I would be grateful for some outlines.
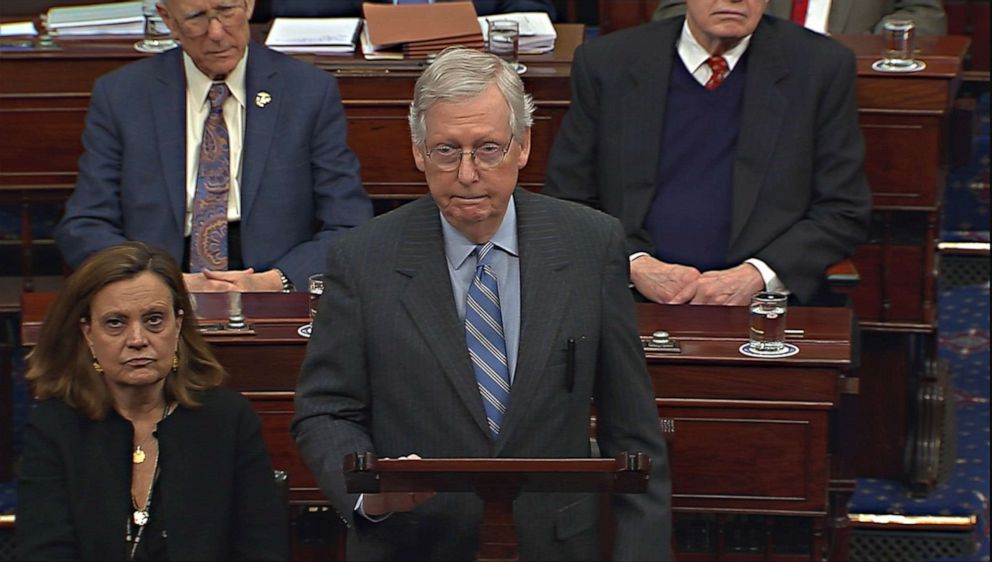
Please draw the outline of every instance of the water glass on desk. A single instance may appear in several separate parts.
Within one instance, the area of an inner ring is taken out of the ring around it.
[[[134,44],[135,49],[142,52],[151,53],[160,53],[175,47],[179,44],[171,37],[171,32],[164,22],[157,10],[156,6],[157,0],[142,0],[142,8],[144,19],[144,38]]]
[[[506,61],[515,69],[518,67],[519,37],[519,25],[517,21],[502,19],[488,20],[488,51]]]
[[[892,69],[907,68],[914,66],[915,26],[912,20],[887,20],[883,25],[885,44],[883,55],[883,65]]]
[[[319,301],[324,289],[324,274],[315,274],[308,277],[309,309],[309,313],[311,324],[315,321],[316,316],[319,309]]]
[[[750,308],[749,345],[751,352],[776,354],[785,350],[785,335],[788,294],[768,291],[763,291],[755,294],[751,299]]]

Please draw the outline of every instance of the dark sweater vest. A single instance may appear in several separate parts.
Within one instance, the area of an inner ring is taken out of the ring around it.
[[[744,88],[747,58],[746,53],[717,90],[708,91],[694,79],[679,57],[674,61],[667,96],[656,179],[657,189],[644,223],[655,245],[655,257],[666,262],[692,266],[702,271],[726,268],[732,205],[732,181]]]

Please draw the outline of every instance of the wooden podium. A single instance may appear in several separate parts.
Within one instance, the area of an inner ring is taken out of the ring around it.
[[[565,492],[644,493],[649,479],[651,459],[642,453],[624,453],[613,459],[560,459],[461,458],[453,459],[380,459],[372,453],[352,453],[345,458],[344,469],[348,492],[355,493],[399,492],[474,492],[484,501],[484,507],[479,548],[476,558],[478,562],[506,562],[519,560],[518,544],[513,521],[513,502],[520,492]]]

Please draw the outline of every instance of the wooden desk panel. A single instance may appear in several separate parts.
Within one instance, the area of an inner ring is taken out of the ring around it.
[[[830,431],[843,389],[851,386],[842,371],[849,365],[851,320],[849,310],[792,308],[789,312],[788,327],[804,329],[798,356],[776,360],[746,358],[737,353],[747,331],[748,315],[745,307],[717,307],[638,305],[639,323],[644,335],[663,328],[682,345],[683,354],[646,353],[660,418],[675,428],[668,434],[673,481],[673,509],[679,512],[742,513],[808,517],[814,520],[811,559],[819,559],[829,538],[830,519],[845,514],[847,491],[830,500],[831,479],[846,476],[831,473]],[[243,392],[251,400],[262,421],[262,432],[275,467],[288,472],[291,504],[326,504],[297,451],[289,430],[294,411],[293,392],[307,342],[295,331],[307,318],[306,294],[244,294],[240,302],[254,335],[206,335],[215,353],[231,375],[226,384]],[[25,347],[33,346],[53,293],[24,294],[21,333]],[[228,315],[229,296],[216,294],[196,294],[194,299],[201,324],[214,323]]]
[[[838,376],[848,362],[848,339],[842,326],[849,326],[849,312],[842,309],[790,309],[790,327],[805,327],[807,335],[799,355],[781,360],[751,360],[736,353],[746,330],[730,334],[732,328],[747,325],[746,309],[740,308],[641,305],[641,330],[648,334],[661,324],[692,318],[683,328],[668,329],[688,350],[683,356],[653,353],[647,355],[661,411],[699,411],[704,408],[736,412],[731,418],[746,412],[771,420],[791,407],[822,413],[834,407],[840,388]],[[251,396],[263,414],[272,417],[284,439],[289,439],[288,425],[296,379],[308,340],[298,335],[296,329],[306,321],[307,296],[303,294],[244,294],[243,310],[255,334],[239,336],[206,335],[215,353],[231,375],[226,384]],[[24,294],[21,339],[28,348],[36,342],[44,314],[54,295],[50,293]],[[228,306],[226,295],[200,294],[195,297],[201,324],[211,323],[224,316]],[[701,334],[708,312],[712,312],[713,333],[707,354],[700,353],[707,338]],[[281,444],[273,449],[286,452]]]

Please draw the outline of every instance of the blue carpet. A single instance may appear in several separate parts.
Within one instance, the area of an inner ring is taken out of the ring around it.
[[[939,296],[940,323],[939,356],[950,363],[957,436],[957,457],[949,478],[925,498],[913,498],[906,487],[899,482],[875,479],[858,479],[856,491],[848,507],[851,513],[875,514],[928,515],[977,515],[979,524],[975,552],[961,561],[989,561],[989,288],[989,284],[981,286],[965,286],[942,292]]]

